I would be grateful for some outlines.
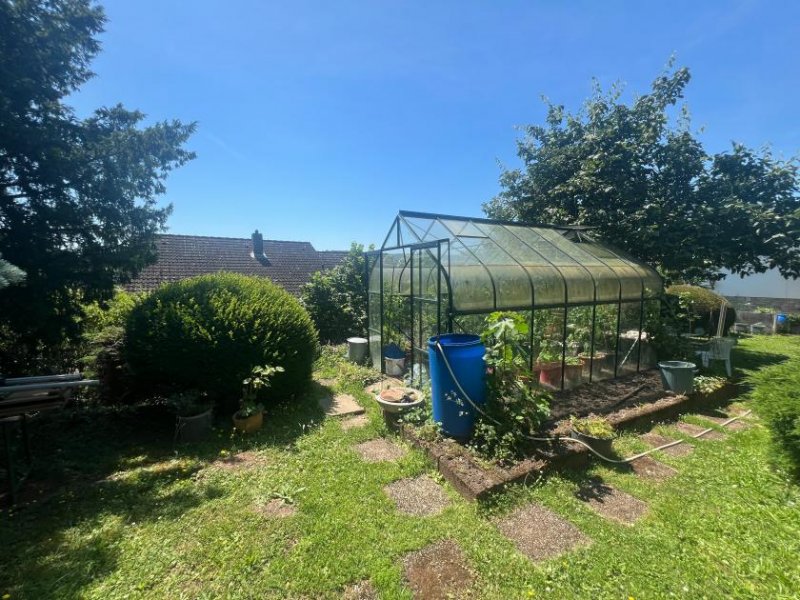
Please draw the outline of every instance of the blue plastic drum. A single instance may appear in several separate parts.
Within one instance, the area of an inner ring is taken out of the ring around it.
[[[478,335],[458,334],[445,334],[430,338],[428,342],[432,396],[433,420],[440,424],[442,432],[451,437],[462,439],[470,437],[473,431],[477,412],[471,403],[481,407],[486,403],[486,381],[485,348]],[[464,392],[470,397],[468,401],[453,379],[451,370]],[[449,364],[449,370],[445,361]]]

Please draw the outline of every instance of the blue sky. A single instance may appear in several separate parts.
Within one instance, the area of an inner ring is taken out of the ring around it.
[[[687,96],[693,123],[709,151],[725,150],[733,140],[757,147],[769,142],[775,153],[787,158],[800,152],[800,2],[682,2],[386,1],[144,0],[104,1],[108,19],[102,52],[93,65],[97,76],[70,100],[80,113],[117,102],[145,111],[152,120],[176,118],[199,123],[190,145],[199,158],[171,175],[164,201],[175,205],[169,224],[172,233],[247,237],[257,227],[269,239],[309,240],[319,249],[348,248],[350,241],[379,244],[399,208],[480,216],[481,203],[498,193],[499,165],[518,166],[515,143],[521,125],[543,122],[542,94],[575,110],[590,93],[592,76],[606,86],[621,80],[629,97],[646,91],[672,54],[693,73]]]

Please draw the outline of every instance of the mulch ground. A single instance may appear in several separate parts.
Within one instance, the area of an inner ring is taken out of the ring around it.
[[[560,391],[553,394],[554,398],[551,410],[551,420],[556,421],[567,418],[573,415],[581,416],[589,414],[607,414],[625,408],[647,403],[666,395],[657,370],[651,370],[620,378],[587,383],[571,390]]]
[[[638,476],[651,481],[660,482],[672,477],[677,474],[677,470],[656,460],[649,456],[644,456],[629,463],[630,470]]]
[[[407,450],[403,447],[383,438],[370,440],[354,446],[354,450],[358,453],[365,462],[375,463],[378,462],[393,462],[398,460],[407,454]]]
[[[602,516],[627,525],[632,525],[647,512],[648,508],[646,503],[628,494],[610,486],[599,479],[593,479],[576,491],[576,497],[587,504],[593,510]]]
[[[453,598],[466,598],[471,597],[470,590],[474,581],[474,575],[468,566],[465,558],[461,550],[453,540],[442,540],[406,556],[403,562],[404,566],[404,576],[413,593],[413,597],[418,600],[445,600]]]
[[[276,498],[256,507],[257,512],[269,518],[287,518],[297,514],[297,509],[295,505],[287,503],[284,499]]]
[[[678,457],[682,457],[691,454],[694,450],[694,446],[686,442],[681,443],[661,450],[660,451],[671,456]],[[650,432],[640,436],[640,439],[652,447],[657,447],[675,441],[674,439],[663,436],[654,432]]]
[[[529,557],[532,561],[537,562],[560,555],[578,547],[588,546],[592,541],[573,525],[549,510],[537,504],[531,504],[519,508],[504,518],[495,521],[498,530],[515,544],[519,551]]]
[[[399,512],[413,516],[432,516],[441,513],[449,504],[449,500],[441,486],[427,475],[417,477],[398,480],[384,487],[384,491],[389,498],[393,500]]]

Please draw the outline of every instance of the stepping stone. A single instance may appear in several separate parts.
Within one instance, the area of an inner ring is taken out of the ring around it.
[[[631,470],[637,475],[642,478],[658,482],[665,480],[677,474],[677,470],[656,460],[649,456],[644,456],[629,463]]]
[[[725,429],[729,429],[733,431],[740,431],[748,429],[751,427],[751,424],[741,420],[736,420],[738,421],[733,421],[729,423],[725,426]]]
[[[580,500],[587,503],[589,507],[602,516],[616,521],[626,525],[632,525],[647,512],[648,507],[646,503],[626,493],[612,487],[598,479],[594,479],[577,491],[575,495]]]
[[[640,439],[654,448],[669,443],[677,441],[653,432],[649,432],[640,436]],[[678,457],[686,456],[692,453],[694,449],[692,445],[685,442],[660,450],[660,452],[663,452],[671,456]]]
[[[408,454],[406,449],[394,443],[383,438],[379,438],[356,445],[354,448],[364,461],[369,463],[386,462],[394,462]]]
[[[291,504],[280,498],[275,498],[264,504],[258,506],[256,509],[260,514],[270,518],[287,518],[293,516],[297,513],[297,509],[295,505]]]
[[[465,598],[470,596],[469,589],[474,581],[474,577],[461,550],[456,543],[451,540],[442,540],[406,556],[403,561],[405,579],[412,591],[413,597],[418,600],[446,600],[452,598]]]
[[[341,428],[344,430],[348,430],[364,426],[369,423],[369,419],[367,415],[363,414],[341,420]]]
[[[371,582],[367,580],[347,586],[344,590],[341,597],[344,600],[377,600],[378,596],[377,592]]]
[[[334,378],[323,378],[316,381],[318,382],[321,386],[330,388],[333,387],[336,383],[336,379]]]
[[[332,397],[322,397],[319,401],[320,406],[327,416],[335,417],[348,415],[363,414],[366,410],[358,404],[352,395],[348,394],[338,394]]]
[[[688,436],[694,437],[708,428],[684,422],[680,422],[675,425],[676,429]],[[719,440],[724,439],[725,435],[718,431],[712,430],[695,439],[712,440]]]
[[[398,480],[384,487],[384,491],[390,499],[394,501],[399,512],[413,516],[432,516],[441,513],[449,504],[449,500],[441,487],[426,474],[418,477]]]
[[[513,542],[519,551],[529,557],[532,561],[537,562],[563,554],[577,547],[588,546],[592,541],[573,525],[549,510],[537,504],[530,504],[516,510],[506,517],[495,522],[499,531]]]

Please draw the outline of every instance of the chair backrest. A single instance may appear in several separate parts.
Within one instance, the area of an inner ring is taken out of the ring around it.
[[[726,360],[730,358],[730,353],[732,348],[735,344],[735,340],[727,338],[714,338],[710,341],[709,348],[709,353],[711,358],[722,359]]]

